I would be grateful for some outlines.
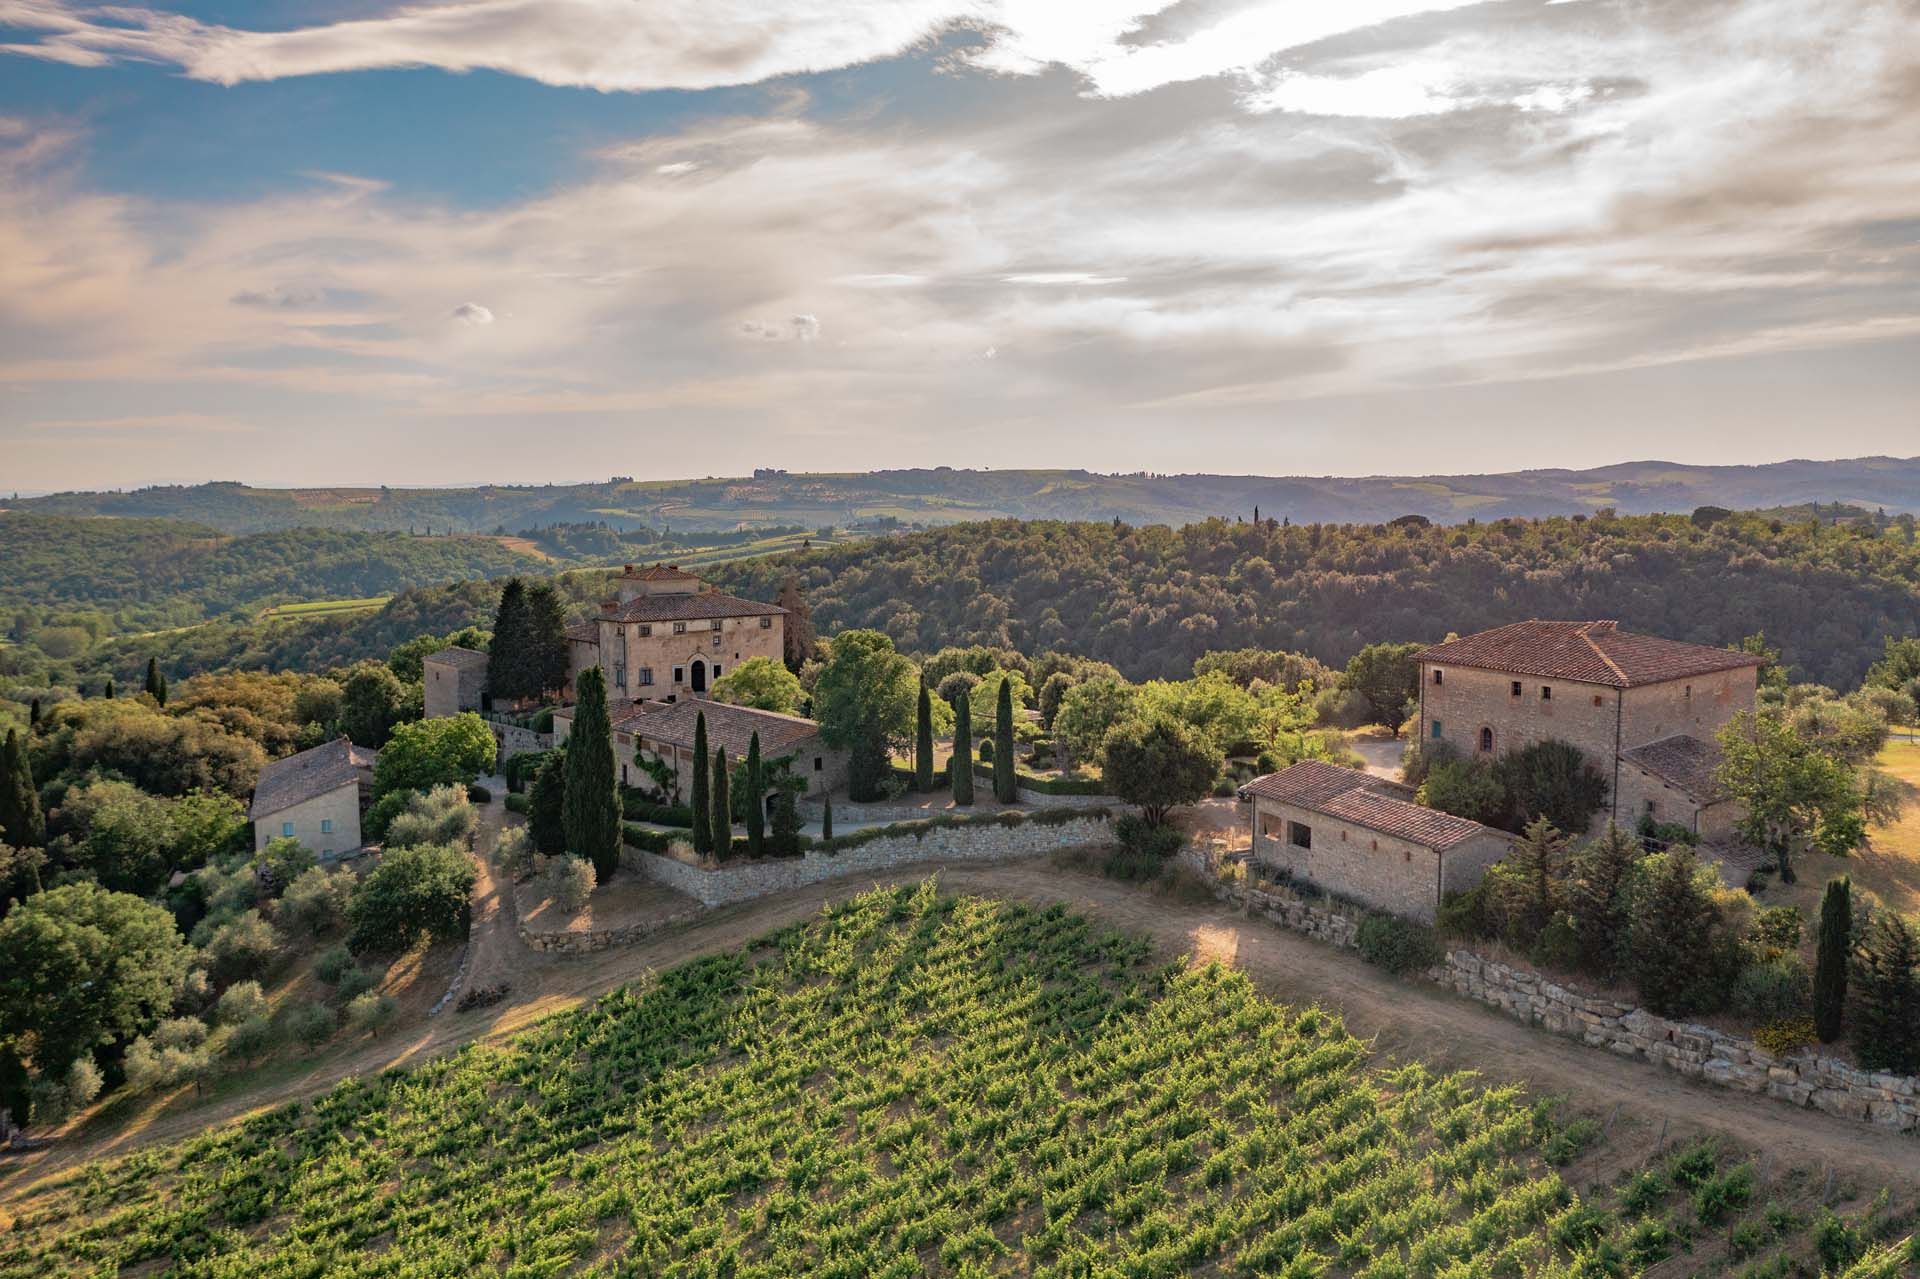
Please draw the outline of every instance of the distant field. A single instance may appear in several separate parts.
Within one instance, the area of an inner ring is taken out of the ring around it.
[[[309,618],[347,614],[375,610],[385,606],[392,598],[391,594],[353,599],[318,600],[273,606],[262,613],[262,619],[285,618]]]

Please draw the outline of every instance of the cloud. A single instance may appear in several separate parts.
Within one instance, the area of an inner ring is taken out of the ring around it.
[[[819,318],[812,314],[795,314],[783,323],[776,324],[749,319],[741,323],[740,330],[746,336],[763,340],[811,342],[818,338],[821,328]]]
[[[472,302],[465,302],[453,309],[451,318],[460,323],[473,326],[481,326],[493,324],[495,317],[493,311],[483,305]]]
[[[1008,274],[1000,277],[1003,282],[1013,284],[1047,286],[1058,285],[1098,285],[1124,283],[1126,276],[1099,275],[1086,272],[1032,272]]]

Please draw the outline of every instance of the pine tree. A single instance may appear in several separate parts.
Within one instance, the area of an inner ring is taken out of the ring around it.
[[[693,774],[690,782],[689,801],[693,822],[691,838],[695,852],[702,855],[712,853],[714,846],[711,832],[710,807],[711,803],[707,728],[704,711],[697,712],[693,749]]]
[[[759,737],[756,730],[751,737],[745,772],[746,793],[743,797],[744,815],[749,857],[759,858],[765,855],[765,800],[766,786]]]
[[[823,797],[823,807],[821,840],[824,844],[831,841],[833,837],[832,811],[830,794]]]
[[[597,883],[606,884],[617,868],[621,841],[621,810],[611,724],[603,675],[597,666],[583,671],[577,687],[577,703],[566,756],[566,791],[563,817],[569,852],[593,863]]]
[[[525,585],[516,575],[503,584],[489,649],[488,687],[494,698],[507,702],[538,695],[537,678],[530,655],[531,617]]]
[[[922,793],[932,791],[934,772],[934,751],[930,694],[923,674],[920,683],[917,706],[915,753],[915,788]]]
[[[569,647],[565,634],[566,619],[565,604],[552,583],[539,582],[526,592],[527,612],[526,639],[528,654],[528,677],[533,687],[528,696],[539,697],[564,687],[571,671]]]
[[[147,667],[145,679],[145,692],[154,698],[157,705],[164,707],[167,700],[167,688],[165,679],[159,670],[156,657],[150,657]]]
[[[952,756],[950,760],[950,782],[953,801],[956,806],[971,806],[974,802],[973,743],[972,738],[970,702],[965,690],[953,702],[956,721]]]
[[[539,769],[529,793],[528,836],[535,851],[548,856],[557,856],[568,851],[564,817],[566,789],[566,771],[564,751],[553,756]]]
[[[730,858],[733,852],[732,819],[729,790],[729,773],[725,748],[715,749],[711,786],[712,794],[710,835],[717,858],[724,861]]]
[[[1507,943],[1523,951],[1533,947],[1561,908],[1564,896],[1561,885],[1565,839],[1545,817],[1537,817],[1527,826],[1522,840],[1487,872],[1504,922]]]
[[[1813,982],[1813,1018],[1816,1034],[1820,1041],[1830,1043],[1840,1036],[1844,1021],[1853,927],[1850,878],[1830,880],[1823,893],[1818,927],[1816,965]]]
[[[1588,843],[1573,860],[1567,897],[1583,968],[1609,978],[1617,971],[1630,919],[1630,889],[1633,869],[1642,852],[1638,838],[1610,822],[1604,835]]]
[[[1013,713],[1010,680],[1003,678],[999,688],[994,739],[993,787],[996,800],[1004,805],[1017,800],[1017,782],[1015,770]]]
[[[25,749],[17,730],[9,729],[0,752],[0,841],[18,848],[39,848],[45,843],[44,819]]]
[[[1860,951],[1855,978],[1857,1015],[1852,1040],[1862,1068],[1908,1075],[1920,1070],[1920,941],[1909,924],[1891,911],[1878,912]]]
[[[1629,937],[1629,969],[1646,1007],[1658,1015],[1672,1017],[1694,1011],[1699,1004],[1703,981],[1713,970],[1713,906],[1697,882],[1698,862],[1693,850],[1684,845],[1676,845],[1654,861],[1653,872],[1636,902]]]

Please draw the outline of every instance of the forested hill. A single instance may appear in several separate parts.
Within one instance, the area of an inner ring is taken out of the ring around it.
[[[1133,678],[1182,675],[1207,650],[1248,646],[1293,649],[1339,663],[1370,640],[1432,640],[1526,618],[1614,618],[1626,627],[1717,646],[1763,631],[1800,677],[1851,689],[1881,653],[1886,636],[1920,634],[1920,556],[1910,526],[1827,525],[1739,515],[1702,527],[1686,517],[1561,518],[1458,526],[1292,526],[1214,521],[1176,529],[1095,523],[986,522],[718,567],[709,575],[729,590],[770,599],[787,573],[798,573],[822,631],[854,626],[879,627],[905,648],[930,650],[951,644],[1008,644],[1031,652],[1056,646],[1106,660]]]
[[[127,492],[74,492],[17,501],[14,508],[43,514],[189,519],[235,534],[300,527],[426,532],[514,532],[561,522],[699,533],[785,525],[844,526],[880,521],[937,524],[996,518],[1109,519],[1178,525],[1218,516],[1250,516],[1254,510],[1294,522],[1376,522],[1414,513],[1442,522],[1589,513],[1610,507],[1622,513],[1688,512],[1701,505],[1754,509],[1840,502],[1889,513],[1920,512],[1920,459],[1864,458],[1741,466],[1693,466],[1646,460],[1584,470],[1544,470],[1458,476],[1294,477],[1191,474],[1102,474],[1080,470],[973,470],[942,467],[841,474],[767,472],[751,477],[450,488],[265,489],[234,483],[155,487]]]

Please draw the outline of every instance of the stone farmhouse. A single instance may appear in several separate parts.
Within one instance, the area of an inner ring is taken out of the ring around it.
[[[439,718],[469,711],[480,712],[491,709],[491,702],[487,692],[488,654],[458,646],[453,646],[427,656],[423,663],[424,713],[427,718]]]
[[[355,745],[345,736],[265,765],[259,776],[248,815],[253,823],[256,852],[276,837],[296,838],[325,862],[352,854],[362,847],[361,819],[371,795],[375,752]]]
[[[612,706],[612,725],[621,783],[648,788],[654,783],[636,761],[637,752],[667,765],[676,773],[670,793],[674,802],[685,803],[692,775],[693,750],[698,717],[706,715],[709,751],[724,748],[732,765],[745,759],[754,733],[759,735],[763,762],[771,768],[784,759],[790,774],[805,783],[804,796],[819,797],[845,785],[849,758],[845,752],[827,747],[819,738],[819,724],[810,719],[709,700],[691,700],[678,702],[646,701]],[[566,742],[575,711],[570,707],[555,711],[555,744]]]
[[[1545,740],[1557,739],[1578,747],[1609,779],[1610,803],[1594,818],[1595,831],[1611,822],[1631,829],[1644,818],[1686,826],[1708,844],[1728,839],[1740,813],[1714,783],[1720,754],[1714,735],[1739,712],[1754,709],[1760,658],[1749,654],[1622,631],[1614,621],[1531,621],[1508,625],[1430,647],[1416,656],[1420,671],[1418,741],[1450,744],[1463,753],[1490,757]]]
[[[1410,788],[1360,771],[1316,761],[1302,761],[1281,772],[1257,778],[1240,789],[1252,807],[1252,857],[1259,867],[1383,910],[1431,924],[1445,894],[1475,887],[1488,867],[1503,858],[1514,842],[1511,836],[1476,822],[1416,804]]]
[[[617,597],[602,602],[597,616],[567,628],[573,678],[594,664],[604,671],[610,701],[707,697],[713,682],[742,661],[755,657],[783,658],[785,610],[774,605],[743,599],[707,587],[699,578],[672,565],[654,565],[640,570],[629,564],[617,579]]]

